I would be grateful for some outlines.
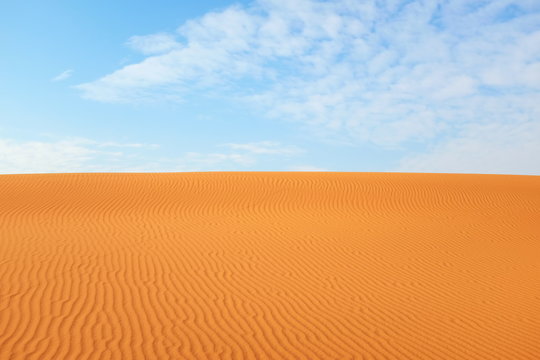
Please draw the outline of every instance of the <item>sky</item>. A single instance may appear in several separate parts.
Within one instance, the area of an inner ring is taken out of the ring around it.
[[[468,0],[422,1],[376,0],[262,0],[248,1],[202,0],[197,2],[168,0],[20,1],[9,0],[0,2],[0,174],[72,172],[287,171],[436,172],[540,175],[540,2],[536,0]]]

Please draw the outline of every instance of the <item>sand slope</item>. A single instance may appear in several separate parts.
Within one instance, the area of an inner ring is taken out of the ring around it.
[[[189,173],[181,174],[65,174],[0,176],[0,359],[241,359],[500,359],[540,359],[540,177],[471,175],[327,173]]]

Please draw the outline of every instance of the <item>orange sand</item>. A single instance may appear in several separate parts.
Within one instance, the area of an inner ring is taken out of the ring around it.
[[[540,177],[524,176],[339,173],[188,173],[180,174],[88,174],[0,175],[0,359],[343,359],[540,359]]]

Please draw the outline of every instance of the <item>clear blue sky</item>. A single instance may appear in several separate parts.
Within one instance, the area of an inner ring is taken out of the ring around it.
[[[466,0],[439,1],[271,0],[249,1],[62,1],[7,1],[0,3],[0,173],[134,171],[280,170],[381,171],[540,174],[540,1],[484,1]]]

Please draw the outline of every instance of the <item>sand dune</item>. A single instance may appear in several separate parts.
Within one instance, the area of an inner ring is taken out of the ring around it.
[[[182,174],[61,174],[0,176],[0,359],[469,359],[540,359],[540,177],[477,175],[332,173],[186,173]]]

